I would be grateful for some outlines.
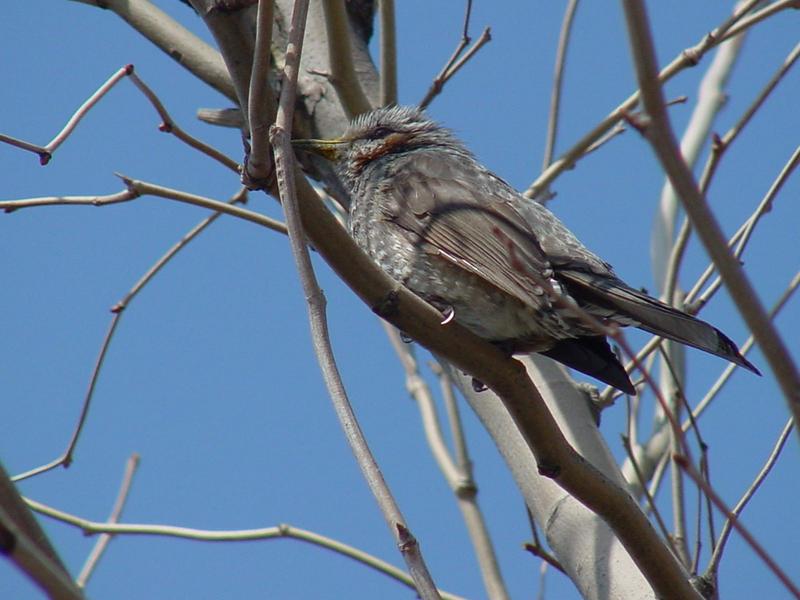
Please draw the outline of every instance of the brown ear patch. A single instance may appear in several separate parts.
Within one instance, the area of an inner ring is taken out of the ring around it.
[[[370,146],[357,154],[353,161],[353,164],[357,171],[361,171],[367,164],[384,156],[395,152],[405,147],[410,137],[409,134],[401,132],[393,132],[380,140],[379,143]]]

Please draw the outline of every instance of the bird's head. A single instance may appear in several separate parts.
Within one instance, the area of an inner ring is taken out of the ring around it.
[[[461,148],[461,144],[449,131],[428,118],[421,110],[415,107],[392,107],[377,109],[354,119],[340,138],[328,140],[293,140],[292,144],[297,149],[315,153],[337,164],[338,168],[351,176],[356,176],[368,165],[383,158],[419,149],[443,146]]]

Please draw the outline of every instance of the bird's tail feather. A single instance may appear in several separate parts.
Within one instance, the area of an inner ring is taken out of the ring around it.
[[[755,373],[760,375],[759,370],[741,355],[735,343],[720,331],[711,325],[674,308],[628,286],[620,280],[581,271],[565,270],[558,273],[564,279],[571,294],[582,302],[613,310],[635,321],[637,327],[655,334],[699,349],[726,359]]]
[[[601,381],[629,395],[636,395],[636,390],[624,368],[612,351],[605,337],[601,335],[561,340],[553,348],[539,353]]]

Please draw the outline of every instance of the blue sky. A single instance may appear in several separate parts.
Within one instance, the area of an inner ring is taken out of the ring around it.
[[[144,290],[122,317],[73,466],[24,482],[20,488],[30,497],[90,519],[103,520],[111,509],[127,457],[137,451],[142,458],[123,520],[214,529],[252,528],[287,523],[339,539],[401,566],[401,560],[342,437],[312,353],[303,300],[285,237],[224,217],[193,243]],[[55,207],[0,214],[0,377],[4,418],[0,422],[0,459],[16,474],[50,460],[64,450],[114,305],[157,258],[207,213],[153,197],[125,205],[101,208]],[[183,128],[240,160],[239,134],[198,123],[196,108],[229,106],[226,100],[191,77],[112,14],[76,2],[10,2],[0,27],[0,132],[44,144],[84,99],[117,68],[131,62]],[[317,257],[318,274],[326,293],[334,346],[348,392],[379,461],[441,588],[469,597],[485,597],[463,523],[421,434],[417,409],[405,392],[402,371],[376,319]],[[409,590],[349,560],[290,540],[219,544],[149,537],[115,538],[87,589],[94,598],[409,598]],[[540,169],[554,52],[564,2],[512,2],[501,7],[478,1],[473,10],[472,35],[491,25],[493,40],[446,88],[429,112],[457,132],[483,162],[519,189],[527,186]],[[115,172],[223,200],[238,189],[236,177],[156,130],[159,119],[130,82],[123,82],[91,113],[45,168],[30,154],[0,145],[0,198],[113,193],[121,188]],[[648,242],[663,177],[645,140],[629,131],[558,179],[553,208],[587,245],[607,259],[630,284],[653,289]],[[623,18],[617,3],[586,3],[580,4],[570,53],[557,154],[564,150],[635,89]],[[788,414],[761,354],[753,353],[763,379],[739,372],[702,421],[717,490],[733,504],[762,464]],[[798,144],[800,77],[792,71],[724,159],[709,198],[726,232],[733,232],[761,198]],[[513,598],[533,597],[539,585],[538,562],[520,548],[529,537],[523,503],[493,445],[467,408],[463,411],[483,506]],[[414,103],[421,98],[461,34],[462,3],[397,2],[401,102]],[[767,306],[782,292],[800,264],[800,183],[790,180],[756,233],[745,257],[747,273]],[[800,572],[795,543],[800,531],[795,511],[797,436],[743,517],[750,529],[790,574]],[[731,80],[730,98],[714,130],[727,131],[797,41],[796,16],[790,12],[754,30]],[[725,19],[730,3],[649,3],[662,65]],[[722,592],[725,598],[787,597],[770,574],[734,534],[722,566]],[[42,519],[72,573],[77,573],[94,542],[73,528]],[[668,84],[668,97],[687,95],[690,103],[670,108],[678,133],[686,123],[706,61]],[[738,342],[746,339],[746,329],[724,292],[702,314]],[[725,366],[721,361],[690,352],[689,398],[697,399]],[[39,598],[38,592],[6,562],[0,562],[0,597]],[[800,356],[800,314],[795,300],[777,322],[795,356]],[[689,288],[707,263],[703,249],[693,240],[681,282]],[[603,431],[618,457],[623,405],[604,412]],[[546,576],[547,598],[577,598],[572,583],[552,571]],[[206,39],[203,25],[181,3],[159,3]],[[276,201],[253,194],[250,207],[280,218]]]

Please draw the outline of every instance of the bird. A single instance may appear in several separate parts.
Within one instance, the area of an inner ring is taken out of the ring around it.
[[[544,205],[523,195],[480,163],[455,134],[428,117],[423,111],[410,105],[374,109],[353,119],[340,138],[293,140],[294,148],[328,158],[350,198],[348,229],[355,242],[388,275],[476,335],[496,345],[508,354],[540,353],[632,396],[637,391],[604,334],[573,307],[577,306],[604,325],[631,326],[713,354],[758,374],[758,370],[741,354],[733,341],[713,326],[630,286],[617,276],[611,266],[592,252]]]

